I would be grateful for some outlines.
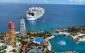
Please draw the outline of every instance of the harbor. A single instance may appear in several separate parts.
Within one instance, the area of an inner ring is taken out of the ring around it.
[[[51,39],[55,37],[50,33],[48,32],[26,32],[25,19],[21,19],[20,22],[20,32],[15,32],[15,30],[14,21],[10,21],[8,27],[9,25],[9,32],[5,32],[1,34],[3,34],[2,39],[3,37],[2,42],[0,39],[0,43],[3,43],[1,46],[3,46],[3,44],[7,45],[5,46],[7,47],[1,50],[1,51],[7,53],[14,53],[12,52],[19,53],[23,53],[24,51],[24,53],[28,52],[29,53],[33,52],[37,53],[35,52],[43,53],[47,53],[52,52],[51,47],[51,45],[49,41]]]
[[[38,53],[36,52],[43,53],[57,53],[55,52],[60,53],[70,53],[68,52],[72,53],[76,53],[79,51],[74,49],[73,51],[71,48],[69,49],[70,50],[66,49],[63,51],[55,51],[59,49],[54,50],[56,49],[53,49],[54,45],[53,43],[55,42],[55,45],[57,45],[59,44],[61,46],[66,46],[67,44],[64,39],[67,39],[72,42],[76,43],[78,46],[81,42],[85,42],[85,34],[81,32],[85,31],[84,30],[84,27],[72,26],[73,27],[69,26],[71,27],[59,28],[55,28],[50,30],[52,31],[27,31],[26,23],[26,19],[20,19],[20,30],[16,32],[15,29],[15,25],[13,20],[10,21],[8,25],[9,29],[9,30],[10,31],[6,32],[0,34],[4,36],[0,36],[2,37],[0,41],[1,47],[3,46],[5,48],[1,49],[1,52],[6,53],[14,53],[12,52],[19,53],[32,53],[30,52]],[[57,38],[57,37],[60,38],[60,40],[60,41],[56,43],[57,39],[54,38],[56,37]],[[54,41],[51,40],[54,39],[56,40]],[[63,38],[62,40],[61,38]],[[55,46],[57,47],[59,46]]]
[[[84,8],[85,6],[79,5],[56,5],[54,4],[50,5],[52,4],[47,5],[47,4],[45,5],[39,4],[35,5],[41,8],[38,8],[38,9],[42,8],[42,13],[45,13],[43,14],[40,14],[39,18],[36,17],[38,17],[36,13],[38,13],[35,11],[41,12],[41,11],[35,10],[34,11],[35,7],[34,9],[31,5],[19,4],[2,4],[1,6],[0,4],[1,9],[0,7],[0,25],[1,23],[0,30],[0,53],[29,53],[33,52],[37,53],[35,52],[44,53],[85,53],[85,21],[84,14],[85,8]],[[29,10],[30,7],[31,9],[32,7],[33,11]],[[30,16],[32,19],[31,19],[27,18]],[[35,17],[36,19],[33,19]],[[28,16],[25,15],[27,14]],[[43,10],[44,9],[46,10]],[[24,19],[25,18],[27,19]]]
[[[5,32],[0,34],[4,36],[2,36],[2,40],[0,40],[0,42],[2,47],[4,43],[5,45],[4,46],[5,48],[0,51],[2,52],[11,53],[15,51],[17,53],[26,52],[24,53],[29,52],[29,53],[33,52],[48,53],[55,53],[52,48],[53,48],[53,44],[51,42],[52,39],[56,39],[54,38],[59,36],[67,39],[73,39],[73,43],[75,41],[76,44],[78,44],[82,42],[83,41],[84,42],[85,41],[84,36],[85,34],[77,33],[74,34],[73,31],[77,31],[75,30],[74,30],[71,32],[68,32],[70,31],[65,28],[61,30],[57,29],[52,32],[38,31],[39,32],[34,31],[33,33],[33,31],[27,32],[25,24],[26,24],[25,21],[25,19],[20,19],[20,31],[19,32],[15,32],[14,21],[10,21],[8,27],[9,25],[9,32]],[[59,41],[61,42],[59,42],[55,45],[60,44],[61,46],[65,46],[66,44],[67,43],[62,40]],[[76,53],[78,52],[75,50],[70,51],[72,50],[66,50],[68,51],[62,51],[61,53],[67,52]],[[68,37],[70,38],[65,38]],[[54,42],[53,40],[52,42]],[[59,52],[58,50],[57,52]]]
[[[15,30],[14,21],[10,21],[8,27],[9,25],[9,32],[5,32],[1,34],[5,35],[1,37],[3,38],[1,42],[0,40],[1,43],[5,44],[6,48],[5,48],[1,50],[2,52],[11,53],[13,52],[18,53],[25,52],[23,53],[29,52],[29,53],[33,52],[48,53],[56,53],[52,51],[52,47],[54,47],[50,44],[52,44],[50,41],[50,40],[55,38],[55,34],[57,36],[58,35],[62,35],[60,36],[67,37],[65,36],[69,37],[71,34],[66,31],[66,33],[64,29],[63,32],[61,30],[57,29],[55,30],[58,30],[54,32],[56,33],[42,31],[36,32],[37,31],[31,32],[27,32],[25,24],[26,24],[25,21],[25,19],[20,19],[20,31],[19,32],[15,32]],[[76,53],[75,49],[74,51],[70,51],[68,50],[63,52],[69,52]],[[63,45],[67,44],[66,43],[65,44],[62,40],[59,44]],[[3,46],[2,44],[1,46]]]

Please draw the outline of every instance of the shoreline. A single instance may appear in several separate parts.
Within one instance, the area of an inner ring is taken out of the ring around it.
[[[78,34],[73,36],[74,35],[69,36],[74,40],[75,40],[78,45],[80,42],[85,42],[85,34],[79,33]]]
[[[65,36],[69,36],[71,38],[78,44],[81,42],[85,42],[85,34],[80,33],[76,33],[78,34],[73,36],[71,33],[67,32],[60,32],[58,33],[53,33],[54,35],[58,35],[59,36],[63,34]]]
[[[50,42],[48,41],[56,36],[52,35],[51,37],[48,37],[45,39],[48,43],[47,49],[50,51],[52,51],[52,48],[50,47],[52,47]]]

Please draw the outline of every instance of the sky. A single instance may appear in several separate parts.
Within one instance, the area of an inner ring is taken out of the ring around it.
[[[85,0],[0,0],[0,3],[20,3],[33,4],[85,4]]]

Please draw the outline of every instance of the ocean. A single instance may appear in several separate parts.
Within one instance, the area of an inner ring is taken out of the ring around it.
[[[0,32],[5,32],[9,31],[9,29],[8,25],[10,20],[14,20],[15,26],[15,30],[18,31],[19,31],[20,27],[19,23],[21,18],[25,18],[26,9],[27,11],[29,7],[37,6],[41,7],[45,9],[45,14],[40,18],[34,21],[27,21],[26,19],[26,25],[27,31],[40,31],[45,30],[43,31],[48,31],[54,28],[60,27],[71,26],[84,26],[85,24],[85,6],[83,5],[70,5],[54,4],[34,4],[36,5],[31,4],[27,5],[29,4],[0,4]],[[71,50],[75,50],[79,52],[80,53],[84,53],[85,47],[84,48],[85,44],[85,43],[81,43],[78,45],[74,44],[76,43],[72,41],[74,40],[70,40],[67,36],[67,38],[60,36],[62,37],[57,37],[57,36],[50,41],[52,45],[52,50],[55,51],[62,51]],[[64,42],[65,45],[60,45],[58,44],[62,42],[63,41],[67,41],[67,43]],[[59,46],[56,46],[57,45]]]
[[[77,26],[84,25],[85,25],[85,6],[83,5],[66,5],[52,4],[37,4],[35,5],[31,4],[33,5],[29,4],[30,5],[24,4],[0,4],[0,25],[1,23],[0,28],[0,32],[5,32],[9,30],[8,25],[8,24],[10,20],[14,20],[15,24],[15,27],[16,31],[19,31],[20,26],[19,28],[19,22],[21,18],[25,18],[25,14],[26,10],[28,10],[29,7],[37,6],[41,7],[45,9],[45,13],[44,16],[43,16],[35,21],[25,21],[27,22],[26,25],[28,30],[48,30],[52,28],[59,27],[77,25],[75,26],[79,25]]]

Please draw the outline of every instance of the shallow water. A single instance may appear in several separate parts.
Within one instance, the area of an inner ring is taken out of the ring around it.
[[[85,25],[85,6],[83,5],[54,5],[48,4],[50,5],[44,4],[42,5],[36,5],[34,6],[39,6],[45,9],[45,13],[44,16],[43,16],[40,18],[34,21],[26,21],[26,25],[27,31],[38,31],[42,30],[47,31],[51,30],[53,28],[59,27],[70,26],[74,25],[76,26]],[[10,20],[14,20],[15,24],[15,30],[18,31],[19,31],[20,27],[19,26],[19,22],[21,18],[25,18],[25,12],[28,8],[32,6],[33,5],[21,4],[0,4],[0,32],[5,32],[9,31],[9,29],[8,24]],[[83,42],[77,45],[73,40],[68,37],[61,36],[57,36],[51,40],[50,41],[52,45],[52,50],[56,52],[58,51],[59,52],[70,50],[77,51],[80,53],[85,53],[85,43]],[[63,45],[62,43],[63,41]]]
[[[84,53],[85,51],[85,42],[82,42],[78,44],[74,43],[76,42],[74,41],[69,37],[63,36],[58,35],[60,36],[55,35],[55,38],[51,39],[50,42],[52,46],[52,50],[56,52],[60,52],[69,51],[77,51],[79,53]],[[64,43],[66,44],[63,44]]]

